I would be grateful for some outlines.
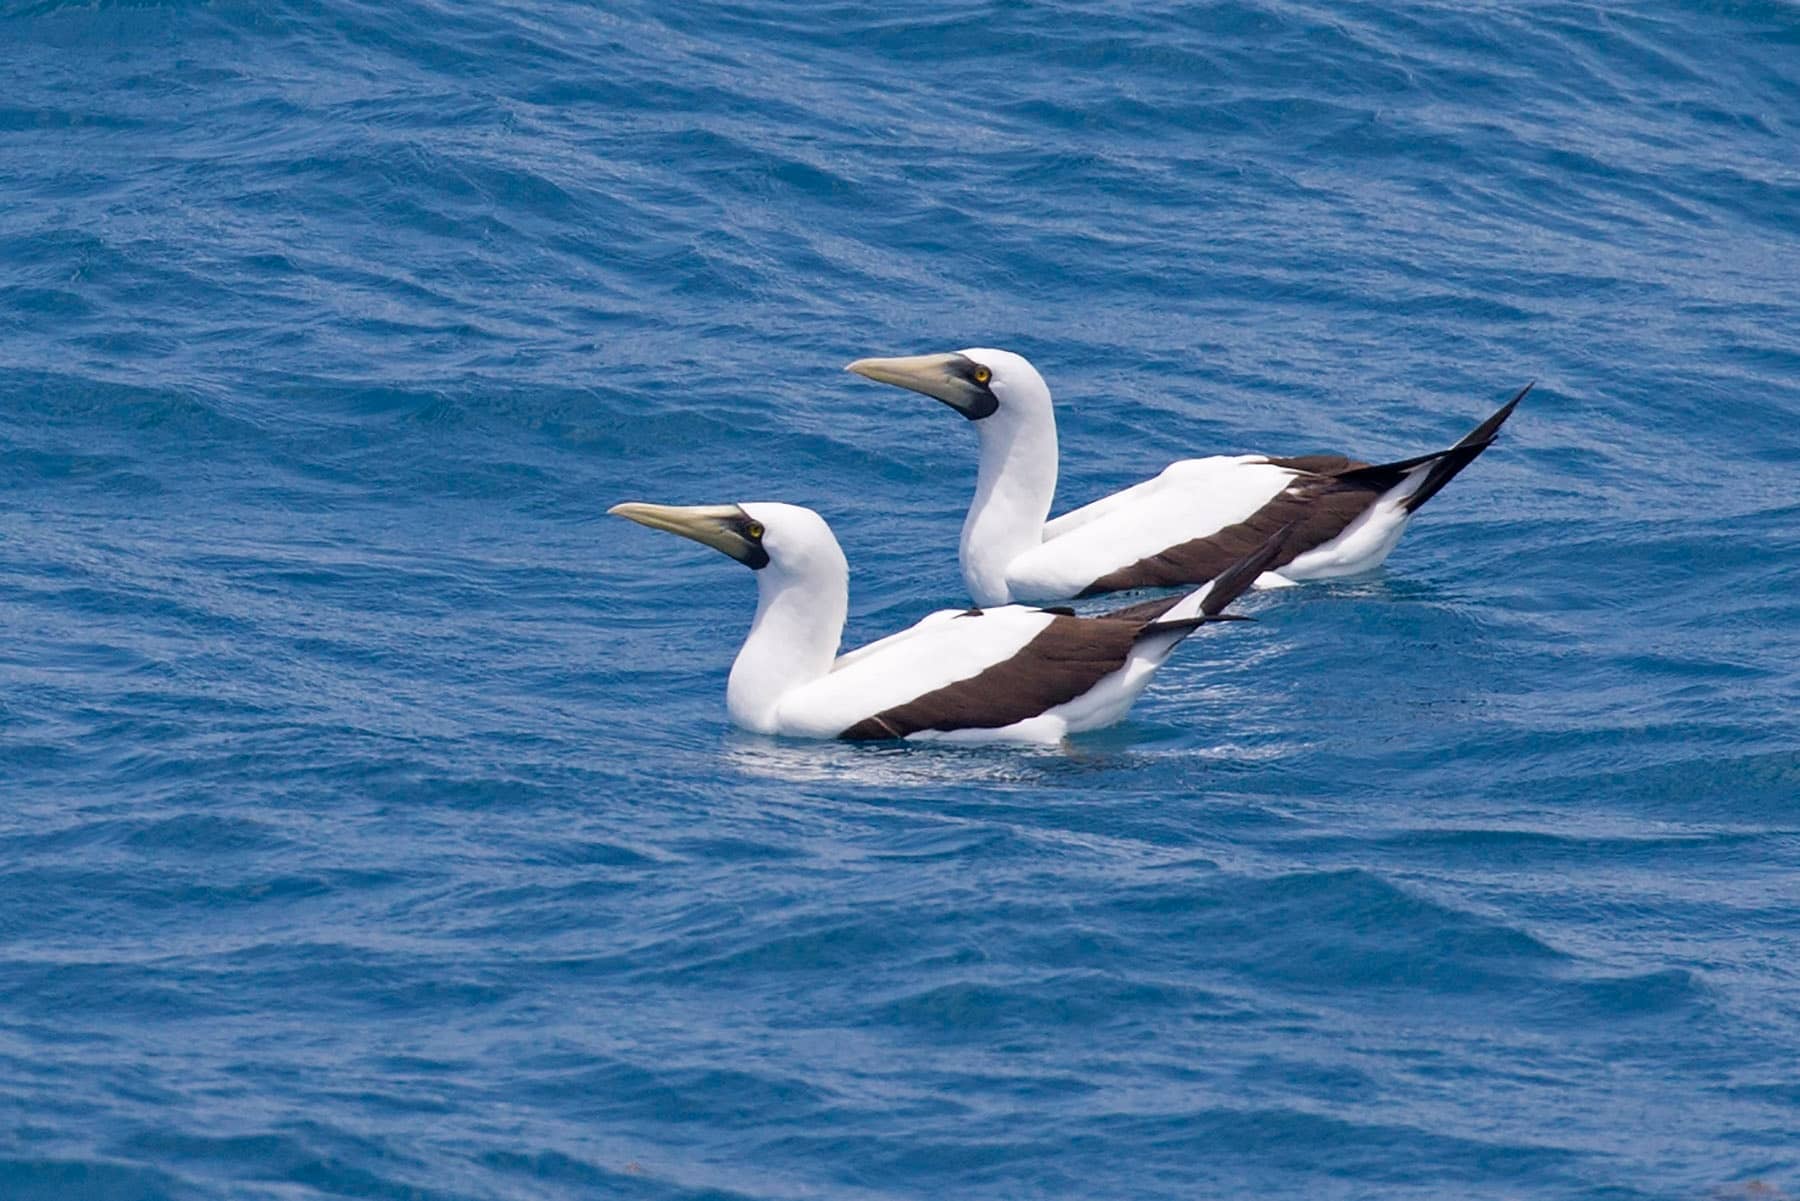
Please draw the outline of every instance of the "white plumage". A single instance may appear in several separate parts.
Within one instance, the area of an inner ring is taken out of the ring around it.
[[[1050,601],[1129,588],[1192,585],[1212,578],[1283,525],[1297,528],[1263,585],[1360,573],[1378,567],[1395,545],[1415,510],[1485,449],[1524,391],[1454,447],[1409,461],[1373,466],[1336,455],[1283,459],[1258,454],[1178,460],[1150,479],[1050,520],[1058,469],[1057,433],[1049,388],[1023,356],[989,348],[973,348],[950,354],[858,360],[848,370],[940,399],[973,421],[981,442],[976,494],[963,527],[959,554],[966,584],[976,604]]]
[[[1048,601],[1077,596],[1104,574],[1160,553],[1173,546],[1247,521],[1290,486],[1296,474],[1253,456],[1181,460],[1154,477],[1044,524],[1042,541],[1013,557],[1004,567],[1008,593],[1019,599]]]
[[[1033,608],[1011,605],[982,611],[978,616],[942,610],[903,632],[899,640],[841,657],[827,675],[784,693],[777,708],[776,732],[810,737],[833,738],[859,722],[905,704],[939,688],[968,679],[1016,655],[1051,624],[1055,616]]]
[[[752,731],[809,738],[892,738],[1049,741],[1109,724],[1121,718],[1174,647],[1203,622],[1226,619],[1221,612],[1280,550],[1280,538],[1272,539],[1232,571],[1188,594],[1088,617],[1015,605],[935,612],[909,628],[841,656],[837,652],[847,609],[848,567],[827,524],[810,509],[779,503],[684,507],[632,503],[615,506],[610,512],[708,544],[755,569],[760,597],[751,629],[730,673],[726,702],[733,722]]]

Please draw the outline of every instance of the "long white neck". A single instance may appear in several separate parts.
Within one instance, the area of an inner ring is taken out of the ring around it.
[[[776,733],[780,700],[793,689],[828,675],[836,658],[847,614],[848,570],[834,542],[832,554],[807,564],[805,571],[784,571],[772,564],[758,571],[759,601],[751,630],[732,667],[727,690],[728,713],[737,725],[759,733]]]
[[[1006,569],[1019,555],[1043,542],[1043,529],[1053,501],[1058,471],[1058,445],[1054,419],[1047,406],[1042,411],[1013,414],[1001,413],[974,423],[981,437],[980,460],[976,494],[961,533],[960,560],[965,581],[974,602],[981,607],[1011,602]]]

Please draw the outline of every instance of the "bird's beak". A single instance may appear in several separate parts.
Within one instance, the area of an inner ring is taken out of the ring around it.
[[[644,526],[674,533],[713,548],[755,569],[767,565],[769,557],[761,544],[762,529],[738,505],[694,506],[672,506],[635,502],[617,504],[608,510],[609,515],[621,516]]]
[[[874,380],[912,390],[943,402],[972,420],[991,415],[998,406],[998,401],[986,385],[975,381],[976,364],[964,355],[956,353],[885,358],[863,358],[848,364],[845,370]]]

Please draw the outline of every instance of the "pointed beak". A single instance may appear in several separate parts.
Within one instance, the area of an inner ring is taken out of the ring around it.
[[[611,507],[607,514],[622,517],[650,528],[674,533],[713,548],[755,569],[766,566],[770,558],[762,546],[762,527],[754,521],[737,505],[698,506],[671,506],[628,501]]]
[[[908,389],[941,401],[972,420],[991,415],[998,407],[998,401],[986,383],[976,381],[977,364],[962,354],[947,353],[904,357],[859,359],[847,365],[846,370],[870,379]]]

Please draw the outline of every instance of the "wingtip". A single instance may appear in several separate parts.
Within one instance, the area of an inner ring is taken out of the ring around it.
[[[1451,450],[1469,450],[1479,447],[1483,449],[1494,441],[1505,423],[1522,400],[1535,386],[1536,380],[1531,380],[1508,401],[1454,446]]]
[[[1288,522],[1279,528],[1256,549],[1215,578],[1211,588],[1201,606],[1202,613],[1213,617],[1251,587],[1264,572],[1279,559],[1291,535],[1299,523]]]
[[[1285,524],[1278,529],[1254,552],[1244,562],[1255,562],[1258,566],[1257,575],[1281,554],[1293,533],[1300,523],[1296,519]]]
[[[1533,379],[1520,388],[1498,412],[1509,416],[1519,403],[1533,390],[1537,381]]]

